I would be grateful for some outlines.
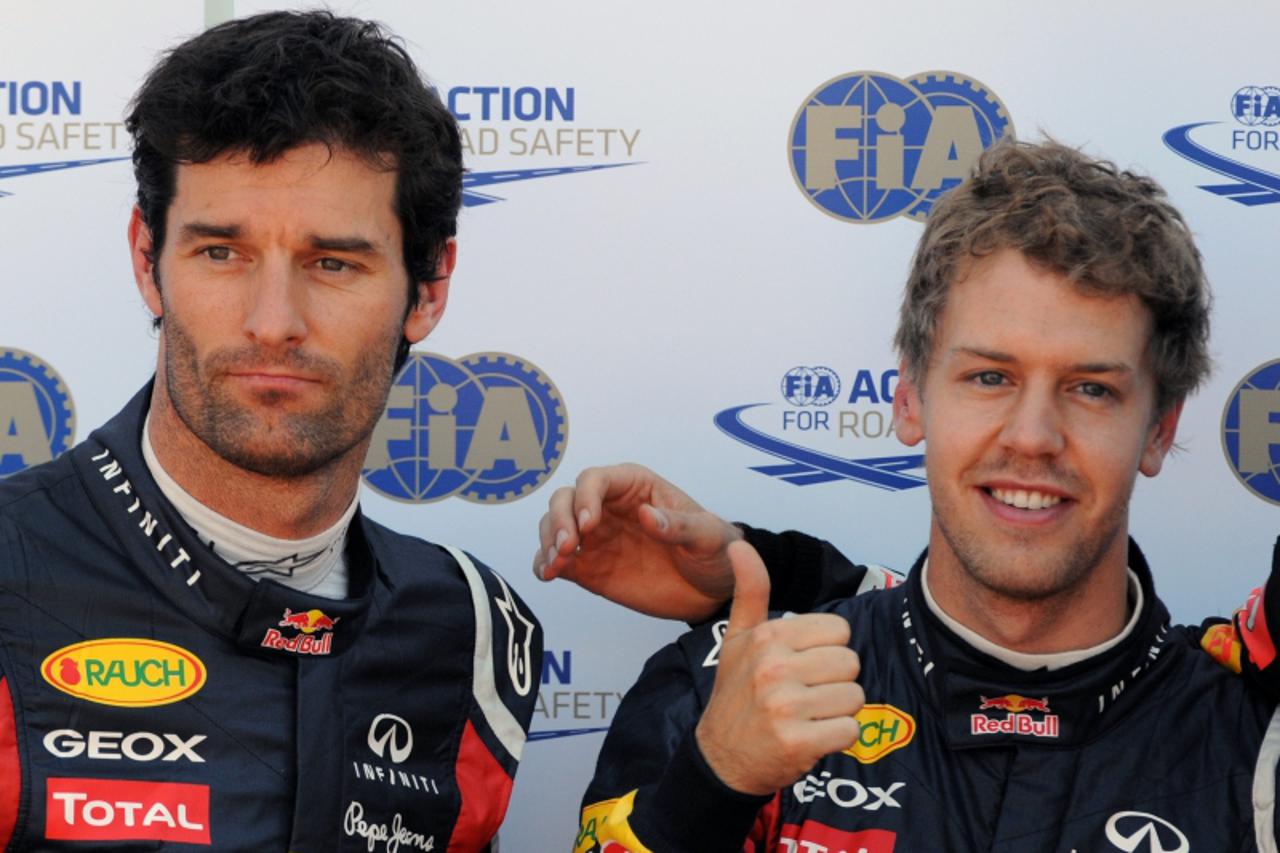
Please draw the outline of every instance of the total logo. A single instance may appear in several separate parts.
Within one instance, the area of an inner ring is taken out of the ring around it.
[[[70,759],[82,756],[95,760],[126,760],[145,763],[154,761],[175,762],[182,760],[194,763],[204,763],[204,759],[194,749],[207,738],[206,734],[186,737],[171,733],[134,732],[127,734],[116,731],[89,731],[86,735],[74,729],[57,729],[46,734],[42,741],[47,752],[61,759]]]
[[[923,453],[903,454],[894,434],[892,406],[898,379],[897,369],[877,370],[862,368],[845,375],[844,382],[836,370],[824,365],[799,366],[784,371],[778,388],[785,404],[747,403],[722,410],[713,417],[717,427],[732,439],[782,460],[781,464],[754,466],[750,469],[798,487],[845,480],[898,492],[925,485]],[[851,457],[841,452],[853,444],[861,453]]]
[[[883,807],[902,808],[892,795],[906,785],[901,782],[892,783],[888,788],[863,785],[857,781],[835,777],[828,771],[823,771],[817,776],[809,774],[792,785],[792,792],[797,801],[807,804],[819,799],[826,799],[843,808],[860,808],[870,811],[877,811]]]
[[[45,836],[50,839],[74,841],[94,841],[155,840],[208,846],[211,842],[209,814],[209,786],[167,782],[80,778],[50,778],[46,781],[46,815]]]
[[[61,376],[49,365],[33,354],[17,349],[0,347],[0,480],[30,467],[50,461],[70,447],[74,443],[75,413],[72,398]]]
[[[993,718],[981,713],[971,714],[971,735],[1005,734],[1021,735],[1043,738],[1057,738],[1060,733],[1060,721],[1058,715],[1050,713],[1048,697],[1038,699],[1015,694],[990,698],[981,695],[979,711],[991,709],[1008,711],[1003,719]],[[1030,710],[1046,714],[1042,719],[1037,720],[1029,715]]]
[[[352,766],[355,778],[394,787],[407,788],[427,793],[440,794],[439,787],[434,779],[420,774],[409,772],[397,766],[405,763],[413,752],[414,738],[411,726],[403,717],[389,713],[381,713],[374,717],[367,732],[366,743],[371,754],[382,761],[389,762],[353,761]]]
[[[807,820],[802,824],[782,824],[778,848],[786,853],[893,853],[897,834],[889,830],[875,829],[852,831],[837,829],[813,820]]]
[[[505,503],[529,495],[550,477],[563,457],[568,439],[568,416],[559,390],[541,370],[523,358],[498,352],[473,354],[454,360],[433,353],[413,352],[392,387],[386,408],[374,431],[363,473],[365,483],[388,498],[413,503],[433,502],[454,495],[476,503]]]
[[[288,652],[301,655],[330,655],[332,650],[333,630],[340,618],[330,617],[320,610],[314,609],[303,612],[294,612],[286,607],[278,627],[268,628],[260,644],[264,648]],[[286,627],[295,629],[299,632],[292,636],[286,636],[277,628]],[[317,637],[317,632],[323,632]]]
[[[150,707],[181,701],[191,697],[205,685],[207,670],[199,658],[181,647],[155,640],[131,638],[105,638],[81,642],[61,648],[46,657],[41,664],[41,673],[45,681],[62,692],[94,703],[125,707]]]
[[[1163,142],[1172,151],[1187,160],[1228,180],[1201,185],[1200,189],[1249,207],[1280,202],[1280,175],[1268,167],[1280,152],[1280,86],[1248,84],[1240,87],[1223,99],[1233,123],[1218,121],[1200,121],[1179,125],[1165,132]]]
[[[1242,379],[1228,398],[1222,418],[1223,450],[1228,464],[1238,480],[1253,494],[1265,501],[1280,505],[1280,358],[1259,366]]]
[[[812,204],[828,215],[853,223],[879,223],[903,214],[922,222],[941,195],[966,177],[983,150],[1014,131],[1005,106],[989,88],[972,77],[950,71],[929,71],[904,79],[879,71],[856,71],[823,82],[803,101],[792,122],[789,137],[790,166],[797,185]]]

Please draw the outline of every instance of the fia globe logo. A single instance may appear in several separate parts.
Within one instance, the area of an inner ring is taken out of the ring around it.
[[[433,353],[413,352],[393,386],[383,415],[376,427],[363,473],[365,482],[385,496],[405,502],[426,503],[456,495],[472,502],[497,503],[512,501],[529,494],[549,478],[563,457],[568,435],[568,418],[560,393],[546,375],[531,362],[513,355],[495,352],[474,354],[455,360]]]
[[[1229,397],[1223,415],[1223,448],[1227,461],[1238,480],[1260,499],[1280,505],[1280,358],[1257,367],[1240,382]]]
[[[17,349],[0,347],[0,480],[25,469],[51,460],[69,448],[74,441],[75,417],[71,395],[61,377],[52,367],[33,354]]]
[[[792,123],[789,140],[790,165],[798,186],[815,206],[838,219],[858,223],[877,223],[902,215],[922,221],[943,192],[959,183],[969,172],[983,150],[1014,131],[1005,106],[985,85],[970,77],[952,71],[929,71],[904,80],[882,72],[861,71],[841,75],[818,86],[799,108]]]

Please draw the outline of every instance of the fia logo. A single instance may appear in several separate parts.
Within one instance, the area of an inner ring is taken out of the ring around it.
[[[855,223],[879,223],[903,214],[922,222],[939,196],[965,178],[983,150],[1014,131],[1003,103],[985,85],[972,78],[950,71],[929,71],[904,80],[882,72],[859,71],[828,80],[811,93],[793,118],[789,141],[791,168],[798,186],[812,203],[832,217]]]
[[[784,374],[781,384],[782,395],[792,406],[827,406],[838,398],[841,388],[840,379],[833,369],[823,366],[798,366],[789,370]]]
[[[1280,151],[1280,130],[1274,129],[1280,122],[1280,87],[1269,85],[1246,85],[1236,90],[1230,99],[1229,111],[1238,127],[1215,121],[1198,121],[1171,128],[1162,137],[1164,144],[1177,155],[1227,180],[1200,185],[1200,189],[1249,207],[1280,203],[1280,174],[1260,167]],[[1229,149],[1233,156],[1224,154]]]
[[[550,477],[564,455],[568,434],[568,418],[560,393],[544,373],[528,361],[512,355],[494,352],[469,355],[455,361],[435,353],[413,352],[392,387],[384,413],[374,431],[363,474],[366,483],[385,496],[405,502],[427,503],[455,495],[477,503],[500,503],[515,500],[532,492]]]
[[[62,379],[53,368],[34,355],[18,349],[0,347],[0,480],[30,467],[49,461],[69,448],[74,441],[75,417],[72,397]]]
[[[1222,424],[1224,452],[1228,463],[1240,482],[1261,499],[1280,505],[1280,358],[1257,367],[1240,382],[1229,397],[1224,411]]]

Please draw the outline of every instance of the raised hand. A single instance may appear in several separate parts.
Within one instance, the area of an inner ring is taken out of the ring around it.
[[[540,547],[533,561],[534,574],[546,581],[560,576],[629,608],[660,617],[699,622],[713,614],[733,594],[733,574],[725,547],[742,537],[739,529],[704,509],[681,490],[641,465],[624,464],[583,470],[574,486],[556,490],[539,525]]]
[[[860,730],[854,716],[864,704],[863,690],[854,681],[859,671],[858,655],[848,647],[850,624],[841,616],[823,613],[768,620],[769,579],[760,557],[748,543],[738,542],[727,547],[737,587],[719,656],[718,670],[711,697],[696,729],[697,743],[709,765],[727,786],[748,794],[769,794],[796,780],[822,757],[854,743]]]

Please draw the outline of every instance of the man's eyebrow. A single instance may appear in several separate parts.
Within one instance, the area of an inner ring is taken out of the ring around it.
[[[1099,361],[1100,362],[1082,362],[1071,365],[1069,371],[1075,373],[1108,374],[1129,374],[1134,372],[1134,368],[1127,363]],[[974,347],[961,346],[952,348],[952,354],[967,355],[994,362],[1008,364],[1015,363],[1018,359],[1013,355],[1005,352]]]
[[[234,239],[239,237],[241,233],[241,227],[233,224],[227,225],[221,225],[196,221],[183,224],[179,230],[179,240],[192,240],[212,238],[225,239]]]
[[[309,236],[308,241],[311,247],[318,250],[371,255],[380,253],[378,247],[370,240],[358,236],[335,237],[328,237],[313,234]]]

